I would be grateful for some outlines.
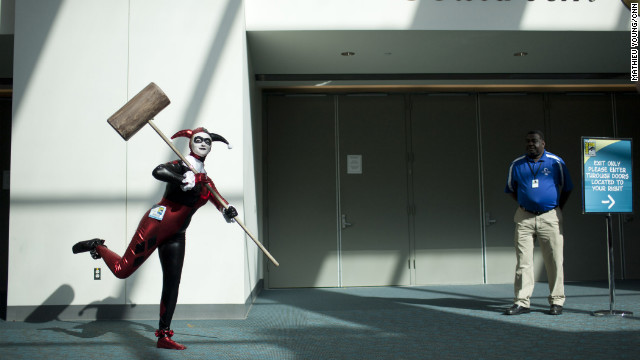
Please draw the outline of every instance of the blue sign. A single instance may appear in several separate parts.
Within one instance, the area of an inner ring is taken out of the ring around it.
[[[632,190],[632,144],[631,139],[593,138],[582,137],[583,171],[583,213],[633,213]]]

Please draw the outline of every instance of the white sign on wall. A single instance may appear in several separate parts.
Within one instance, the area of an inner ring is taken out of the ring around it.
[[[362,155],[347,155],[347,174],[362,174]]]

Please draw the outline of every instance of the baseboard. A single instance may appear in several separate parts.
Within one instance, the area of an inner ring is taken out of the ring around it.
[[[6,321],[21,321],[37,323],[58,320],[84,320],[88,321],[99,320],[157,320],[159,316],[159,304],[111,304],[107,305],[95,304],[88,305],[51,305],[29,306],[7,306]],[[178,304],[173,319],[178,320],[205,320],[228,319],[245,319],[253,303],[264,286],[262,278],[256,285],[246,300],[244,304]]]

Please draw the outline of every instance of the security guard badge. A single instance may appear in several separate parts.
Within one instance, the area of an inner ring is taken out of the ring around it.
[[[532,182],[532,188],[538,188],[539,184],[539,180],[537,179],[533,179]]]

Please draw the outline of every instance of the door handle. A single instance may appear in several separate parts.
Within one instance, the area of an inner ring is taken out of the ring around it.
[[[342,214],[341,217],[341,228],[344,229],[352,225],[351,223],[347,222],[346,215],[347,214]]]
[[[490,226],[496,223],[498,221],[495,219],[491,219],[490,214],[491,213],[487,212],[485,214],[485,224],[486,226]]]

